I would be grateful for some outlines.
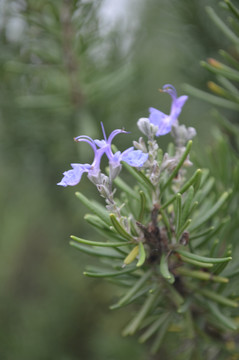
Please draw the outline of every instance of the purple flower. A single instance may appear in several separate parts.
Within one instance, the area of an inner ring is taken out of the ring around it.
[[[164,135],[170,132],[172,127],[172,126],[177,119],[181,112],[182,108],[188,98],[189,97],[184,95],[177,98],[177,93],[175,89],[172,85],[168,84],[166,84],[161,91],[162,92],[166,92],[172,97],[172,101],[170,113],[171,114],[167,115],[160,111],[154,108],[149,108],[150,115],[149,117],[149,121],[154,125],[158,127],[158,132],[157,130],[156,136]]]
[[[79,183],[84,172],[88,172],[88,178],[96,182],[98,177],[100,180],[100,165],[101,159],[104,154],[108,157],[110,170],[110,176],[111,180],[117,176],[121,169],[121,161],[125,161],[130,165],[134,167],[142,167],[148,157],[148,154],[144,153],[140,150],[135,150],[131,147],[123,152],[118,151],[114,155],[111,149],[111,145],[113,138],[117,135],[121,133],[127,133],[126,131],[119,129],[115,130],[111,133],[107,139],[104,128],[102,123],[101,123],[104,140],[94,140],[87,136],[77,136],[74,140],[78,142],[87,142],[92,148],[94,152],[94,159],[91,165],[87,164],[71,164],[72,169],[67,171],[63,173],[64,177],[57,185],[65,186],[73,186]]]

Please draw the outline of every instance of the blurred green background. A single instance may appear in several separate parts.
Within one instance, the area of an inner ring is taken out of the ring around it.
[[[120,332],[134,307],[113,312],[107,308],[120,292],[114,285],[101,281],[84,278],[82,274],[85,265],[94,261],[69,246],[69,238],[71,234],[91,239],[99,238],[82,219],[86,211],[73,194],[78,189],[91,198],[98,195],[93,185],[84,176],[79,186],[72,188],[57,187],[56,183],[61,180],[62,172],[70,168],[70,162],[91,162],[92,155],[86,144],[77,144],[72,141],[73,137],[83,134],[96,138],[101,137],[99,121],[103,121],[108,133],[116,128],[125,127],[132,134],[120,137],[115,141],[122,150],[140,136],[136,126],[137,118],[147,116],[149,106],[153,106],[165,112],[169,111],[170,97],[159,93],[157,89],[170,82],[183,94],[181,83],[188,83],[203,89],[209,77],[208,73],[200,67],[199,60],[214,56],[220,46],[228,46],[213,28],[205,12],[205,5],[215,5],[215,1],[178,0],[126,0],[122,1],[26,0],[0,0],[0,185],[1,236],[0,249],[0,360],[111,360],[148,359],[147,348],[138,344],[135,338],[121,338]],[[210,113],[210,106],[190,97],[180,117],[182,122],[197,129],[198,135],[193,151],[198,154],[202,145],[211,143],[214,126]],[[160,139],[163,148],[170,136]]]

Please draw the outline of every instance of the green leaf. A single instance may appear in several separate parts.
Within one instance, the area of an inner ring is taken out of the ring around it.
[[[139,211],[138,221],[141,223],[143,220],[146,204],[146,197],[143,191],[141,191],[139,192],[140,196],[140,213]]]
[[[227,262],[233,259],[230,257],[216,258],[206,257],[198,255],[185,251],[178,249],[174,251],[176,252],[183,256],[189,258],[187,259],[192,259],[200,262],[207,263],[214,263],[212,264],[221,263]]]
[[[225,58],[223,59],[225,59],[232,65],[239,70],[239,63],[232,55],[227,52],[221,49],[220,51],[219,49],[219,54]]]
[[[120,177],[116,177],[114,180],[115,185],[125,192],[129,197],[129,198],[133,198],[137,200],[139,200],[139,196],[138,196],[137,192],[124,182]]]
[[[124,264],[127,265],[133,262],[138,255],[139,253],[139,245],[136,245],[130,252],[126,257],[124,260]]]
[[[190,240],[192,240],[202,237],[211,233],[214,229],[213,225],[212,227],[211,227],[200,233],[190,236]]]
[[[239,72],[228,66],[224,65],[224,64],[213,59],[208,59],[209,63],[202,61],[200,62],[201,66],[202,66],[211,72],[217,75],[220,75],[231,80],[235,81],[239,81]],[[224,99],[219,98],[221,102]]]
[[[152,270],[150,269],[142,275],[139,279],[134,285],[118,302],[118,303],[110,307],[112,310],[115,306],[119,307],[127,303],[143,286],[151,276],[152,274]]]
[[[231,29],[222,21],[211,7],[207,6],[206,9],[206,10],[208,14],[212,20],[222,32],[226,35],[228,39],[234,43],[234,44],[239,45],[239,39],[235,33],[233,33]]]
[[[143,243],[141,242],[139,242],[139,258],[136,266],[139,267],[143,265],[145,261],[146,257],[146,255]]]
[[[235,308],[238,307],[238,303],[237,302],[227,298],[217,293],[210,290],[204,289],[198,289],[198,292],[202,295],[203,295],[208,298],[223,305],[233,307]]]
[[[200,262],[196,260],[190,259],[186,257],[185,257],[182,255],[180,255],[181,260],[184,262],[197,266],[203,268],[209,268],[213,267],[213,264],[211,263]]]
[[[117,247],[124,246],[132,244],[132,242],[102,242],[92,241],[84,239],[71,235],[70,237],[75,241],[80,243],[93,246],[106,247]]]
[[[111,224],[108,212],[107,212],[103,206],[96,202],[87,198],[81,193],[80,192],[76,192],[75,194],[80,201],[91,211],[95,214],[107,224],[109,225]]]
[[[154,190],[154,186],[153,185],[150,181],[142,172],[143,171],[139,171],[133,167],[124,162],[123,161],[123,165],[132,176],[142,185],[143,185],[143,187],[147,188],[148,191]]]
[[[188,192],[185,199],[182,209],[182,223],[186,223],[185,222],[189,215],[189,211],[191,207],[192,202],[194,194],[194,189],[192,185],[189,188]]]
[[[210,103],[214,105],[229,109],[238,111],[239,109],[239,104],[237,104],[233,102],[208,93],[204,91],[199,90],[196,88],[190,85],[184,84],[184,86],[183,87],[186,92],[200,99]],[[224,76],[226,75],[224,74],[223,74]]]
[[[211,191],[215,183],[215,179],[212,177],[210,177],[203,186],[197,193],[195,196],[195,200],[200,202],[201,203],[208,195]]]
[[[178,193],[182,194],[190,188],[194,183],[198,184],[199,182],[199,178],[201,178],[201,174],[202,170],[200,169],[198,169],[193,175],[183,186],[179,191]],[[176,199],[177,195],[176,193],[173,197],[160,207],[163,209],[167,207],[169,205]]]
[[[235,331],[238,328],[235,322],[230,318],[224,315],[221,310],[220,311],[217,305],[218,304],[213,303],[209,301],[208,304],[208,306],[212,314],[213,314],[217,321],[219,321],[222,325],[228,329],[233,330]]]
[[[140,336],[139,341],[140,343],[144,343],[146,341],[158,330],[161,325],[165,323],[170,314],[167,312],[160,315],[159,315],[157,320],[153,322],[153,324]]]
[[[166,334],[170,324],[171,319],[171,315],[169,315],[160,328],[151,348],[151,350],[152,354],[156,354],[158,351]]]
[[[123,336],[132,335],[133,335],[140,326],[142,322],[150,311],[155,305],[156,300],[158,300],[158,296],[159,292],[157,291],[151,294],[149,293],[147,298],[143,305],[137,313],[137,314],[133,319],[127,326],[123,331]]]
[[[221,84],[223,86],[228,90],[231,95],[231,96],[229,95],[232,101],[233,100],[234,100],[238,102],[239,98],[239,92],[237,88],[235,87],[233,83],[226,78],[218,75],[217,78],[218,80]]]
[[[113,214],[110,214],[110,218],[113,225],[116,231],[124,238],[130,241],[132,241],[134,242],[135,240],[122,226],[117,219],[115,215],[115,214],[111,213]]]
[[[212,238],[217,234],[218,234],[223,227],[230,219],[229,215],[228,217],[224,218],[225,219],[220,220],[219,224],[214,227],[213,231],[212,231],[206,235],[204,239],[200,240],[196,240],[197,243],[195,243],[195,248],[200,247],[202,247],[204,245]]]
[[[162,276],[171,284],[173,284],[175,280],[174,276],[170,273],[168,267],[167,256],[164,254],[163,253],[161,257],[159,269]]]
[[[124,274],[130,273],[136,270],[137,269],[135,266],[130,268],[128,267],[127,269],[123,269],[119,271],[111,272],[92,272],[84,271],[83,273],[85,276],[98,278],[107,277],[113,277],[120,276]]]
[[[235,7],[230,0],[224,0],[226,4],[227,4],[229,8],[232,12],[237,18],[239,21],[239,12],[238,8]]]
[[[200,216],[197,222],[196,223],[194,222],[190,229],[191,232],[194,231],[199,228],[202,224],[206,222],[211,218],[219,211],[226,201],[231,193],[231,191],[229,192],[224,192],[214,206],[211,207],[204,215]]]
[[[188,269],[182,268],[182,267],[175,270],[178,274],[185,276],[187,276],[201,280],[209,281],[213,281],[223,283],[228,283],[228,279],[224,277],[216,276],[215,276],[210,273],[202,271],[194,270],[193,271]]]
[[[171,184],[172,180],[176,177],[179,170],[182,166],[188,155],[191,149],[192,145],[192,142],[191,139],[188,143],[184,153],[183,154],[178,164],[172,172],[171,174],[164,185],[161,191],[162,194],[166,188]]]
[[[97,215],[87,214],[84,217],[84,218],[88,223],[94,227],[96,231],[107,238],[111,240],[114,239],[118,241],[118,242],[123,241],[125,241],[125,239],[123,238],[117,233],[113,227],[113,226],[106,225]]]
[[[190,219],[188,219],[181,227],[176,234],[177,241],[178,240],[179,240],[181,235],[182,235],[184,231],[188,228],[192,220]]]
[[[106,249],[97,248],[97,249],[91,246],[92,247],[85,246],[75,242],[76,241],[70,241],[70,245],[83,252],[90,255],[101,257],[119,259],[124,260],[124,256],[123,256],[113,249],[104,248]]]
[[[175,208],[174,213],[175,213],[176,229],[175,228],[176,232],[177,233],[181,226],[182,207],[182,196],[179,192],[176,196],[176,202],[174,208]]]
[[[225,268],[228,264],[227,262],[224,263],[216,264],[212,270],[213,273],[217,275],[221,273]],[[226,256],[230,256],[232,251],[231,250],[231,246],[229,245],[225,254]]]
[[[153,286],[149,285],[145,287],[144,288],[139,290],[135,295],[130,298],[130,300],[122,305],[115,304],[110,307],[111,310],[113,310],[129,305],[130,303],[134,303],[137,299],[149,292],[152,287]]]

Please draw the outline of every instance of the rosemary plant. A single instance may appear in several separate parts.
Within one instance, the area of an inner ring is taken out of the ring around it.
[[[140,118],[136,124],[145,137],[133,142],[134,146],[122,152],[116,149],[112,142],[114,137],[127,131],[118,129],[113,131],[108,138],[102,125],[104,140],[94,140],[87,136],[77,136],[74,141],[84,141],[93,148],[94,156],[93,164],[72,164],[72,169],[65,172],[63,178],[58,184],[62,186],[73,186],[79,183],[85,171],[106,202],[106,208],[93,199],[89,199],[82,193],[76,192],[77,198],[90,210],[90,214],[85,215],[85,220],[106,240],[102,242],[73,235],[70,244],[80,251],[101,259],[99,267],[89,266],[83,274],[87,276],[107,279],[119,285],[122,289],[122,295],[116,303],[112,304],[111,309],[117,309],[135,303],[135,313],[123,331],[123,335],[132,335],[138,332],[140,344],[149,340],[152,355],[156,354],[161,347],[168,358],[212,358],[223,359],[228,353],[234,356],[236,352],[235,346],[231,346],[238,326],[236,319],[238,303],[232,289],[229,284],[236,271],[230,269],[231,253],[230,244],[220,237],[220,231],[228,220],[221,211],[232,191],[223,192],[219,198],[214,197],[214,180],[207,169],[195,169],[190,159],[192,139],[196,134],[196,129],[179,124],[178,118],[188,96],[177,97],[176,91],[172,85],[165,85],[161,91],[169,94],[172,99],[171,114],[167,115],[151,107],[149,118]],[[158,137],[169,133],[173,136],[173,143],[169,143],[167,152],[163,153],[158,144]],[[100,167],[100,162],[103,155],[107,156],[110,165],[104,174]],[[132,187],[120,174],[122,167],[128,172],[134,182]]]

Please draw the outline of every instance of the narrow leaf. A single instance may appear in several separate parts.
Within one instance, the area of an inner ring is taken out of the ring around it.
[[[70,241],[70,245],[74,247],[82,252],[86,253],[90,255],[101,257],[111,258],[120,259],[124,259],[124,257],[113,249],[109,249],[107,248],[103,249],[99,248],[90,247],[76,243],[75,241]]]
[[[185,257],[182,255],[180,255],[181,260],[184,262],[197,266],[203,268],[209,268],[213,267],[213,264],[211,263],[200,262],[196,260],[190,259],[186,257]]]
[[[139,242],[139,258],[136,266],[139,267],[143,265],[145,261],[146,257],[146,255],[143,243],[141,242]]]
[[[228,38],[231,41],[235,44],[237,45],[239,44],[239,40],[235,33],[233,33],[231,29],[222,21],[211,7],[207,6],[206,9],[207,12],[210,17],[217,26]]]
[[[177,268],[179,269],[175,270],[178,274],[185,276],[187,276],[201,280],[209,281],[213,281],[223,283],[228,283],[228,279],[224,277],[216,276],[215,276],[210,273],[205,272],[203,271],[191,270],[183,268]]]
[[[185,251],[178,249],[177,248],[176,252],[183,256],[188,258],[191,259],[205,263],[214,263],[212,264],[227,262],[231,260],[232,259],[231,257],[217,258],[206,257],[198,255]]]
[[[221,295],[210,290],[204,289],[198,289],[199,293],[212,300],[226,306],[234,307],[234,308],[238,307],[238,303],[237,302],[227,298]]]
[[[227,108],[229,109],[238,111],[239,109],[239,104],[237,104],[233,102],[208,93],[204,91],[198,89],[190,85],[185,84],[183,87],[188,93],[200,99],[208,102],[214,105],[224,107],[222,108]]]
[[[178,231],[176,235],[177,239],[178,240],[182,234],[189,226],[192,220],[190,219],[188,219],[182,226]]]
[[[234,6],[230,0],[224,0],[226,4],[227,4],[229,8],[237,18],[239,21],[239,9]]]
[[[231,192],[224,192],[214,206],[211,207],[205,214],[201,216],[196,224],[194,222],[193,226],[190,227],[190,232],[194,231],[216,214],[219,211],[226,201]]]
[[[213,225],[212,227],[211,227],[200,233],[190,236],[190,240],[192,240],[202,237],[211,233],[214,229]]]
[[[158,291],[156,291],[156,292],[152,294],[148,294],[148,296],[146,299],[146,300],[141,308],[137,313],[137,314],[133,319],[127,326],[123,331],[123,336],[131,335],[135,333],[136,331],[140,326],[142,322],[150,311],[158,297]]]
[[[169,315],[167,319],[164,322],[160,328],[151,348],[151,350],[152,354],[156,354],[158,351],[166,334],[170,324],[171,316]]]
[[[176,197],[175,210],[176,229],[176,232],[178,232],[178,231],[181,226],[182,207],[182,197],[180,193],[178,193]]]
[[[114,180],[115,185],[125,192],[130,198],[135,198],[133,199],[139,200],[139,197],[136,191],[135,191],[126,183],[119,177],[116,177]]]
[[[117,219],[115,215],[116,214],[110,214],[110,218],[113,225],[115,229],[121,236],[130,241],[134,241],[134,239],[122,226]]]
[[[221,310],[220,311],[218,307],[216,304],[209,301],[208,304],[209,309],[210,309],[212,314],[213,314],[217,321],[218,321],[225,327],[231,330],[237,330],[238,327],[237,326],[235,322],[230,318],[224,315]]]
[[[169,315],[170,314],[166,312],[166,313],[161,314],[155,322],[140,336],[139,341],[141,343],[143,343],[149,339],[159,328],[165,322]]]
[[[92,241],[84,239],[71,235],[70,237],[74,240],[80,243],[88,245],[103,247],[118,247],[128,245],[133,243],[131,242],[112,242],[102,242]]]
[[[194,185],[195,181],[197,184],[200,176],[201,178],[201,169],[198,169],[193,175],[183,186],[180,190],[179,193],[182,194],[190,188],[190,186]],[[176,198],[177,194],[176,193],[173,197],[160,207],[163,209],[165,208],[173,202]]]
[[[139,213],[138,220],[141,224],[142,223],[144,215],[146,204],[146,197],[143,191],[141,191],[139,192],[140,196],[140,211]]]
[[[161,274],[170,284],[174,283],[175,280],[173,275],[169,272],[167,258],[168,257],[164,254],[163,253],[161,257],[159,269]]]
[[[179,170],[182,166],[188,155],[191,149],[192,145],[192,141],[190,140],[188,143],[184,153],[183,154],[178,164],[173,171],[169,177],[164,185],[163,184],[162,192],[171,184],[172,180],[176,177]]]
[[[110,307],[111,310],[113,310],[126,306],[131,303],[133,303],[139,298],[149,292],[152,287],[153,286],[149,285],[145,287],[144,288],[139,290],[135,295],[131,297],[129,301],[123,304],[119,305],[120,304],[115,304]],[[132,287],[131,285],[130,287]]]
[[[186,196],[186,198],[183,205],[182,212],[182,223],[185,223],[186,220],[189,215],[189,211],[191,206],[194,194],[194,189],[192,185],[189,188],[188,192]]]
[[[127,265],[133,262],[137,256],[139,252],[139,245],[136,245],[127,256],[124,260],[124,264]]]
[[[124,274],[130,273],[136,270],[136,268],[135,266],[130,268],[119,270],[121,271],[109,272],[89,272],[87,271],[83,272],[84,275],[90,277],[100,278],[105,277],[113,277],[120,276]]]
[[[128,292],[120,299],[116,305],[117,306],[123,305],[129,301],[138,291],[138,290],[142,288],[143,286],[151,276],[152,274],[152,270],[150,269],[141,277],[140,278]],[[109,308],[113,309],[114,308],[114,304],[112,307]]]
[[[75,194],[80,201],[91,211],[95,214],[107,224],[109,225],[110,223],[109,215],[103,206],[102,206],[98,203],[92,200],[90,200],[81,193],[80,192],[76,192]]]
[[[148,178],[141,172],[127,164],[128,163],[123,162],[123,165],[132,176],[136,178],[135,179],[145,187],[147,187],[147,189],[151,191],[154,187]]]
[[[221,49],[220,51],[219,49],[219,54],[225,58],[229,63],[239,70],[239,63],[232,55],[227,52]]]

